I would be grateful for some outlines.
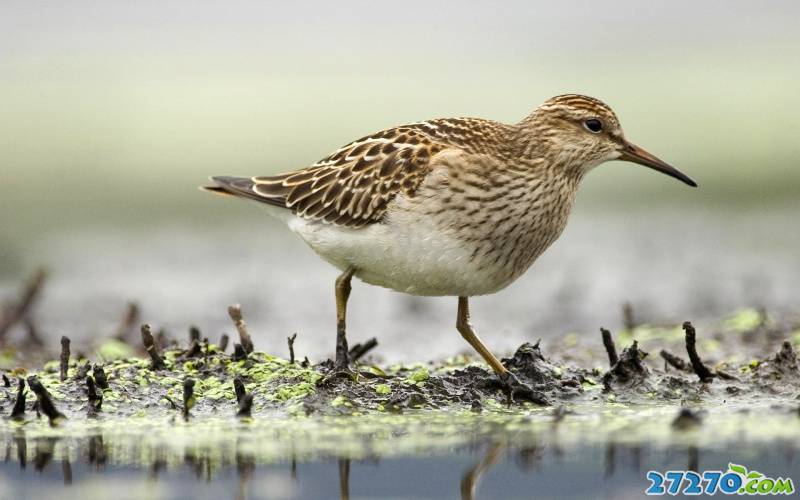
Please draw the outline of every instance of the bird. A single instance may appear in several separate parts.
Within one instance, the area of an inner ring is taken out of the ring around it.
[[[626,139],[616,113],[604,102],[584,95],[564,94],[548,99],[515,125],[481,118],[444,118],[427,120],[389,128],[355,140],[308,167],[275,175],[246,177],[212,176],[213,185],[201,189],[263,203],[318,255],[341,271],[335,283],[337,333],[336,354],[331,374],[352,376],[347,350],[346,329],[347,306],[353,276],[366,283],[417,296],[457,296],[456,329],[494,371],[507,395],[536,401],[535,391],[511,373],[481,340],[470,322],[469,298],[499,292],[520,277],[564,231],[582,178],[600,164],[614,160],[633,162],[670,176],[692,187],[698,186],[690,177]]]

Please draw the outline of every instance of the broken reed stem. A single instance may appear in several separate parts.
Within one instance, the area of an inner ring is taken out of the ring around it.
[[[239,304],[235,304],[228,307],[229,315],[233,321],[240,337],[240,343],[248,354],[253,352],[254,347],[245,322],[242,316],[241,307]]]
[[[30,308],[39,294],[46,277],[46,270],[39,268],[32,276],[25,285],[20,294],[19,300],[8,308],[0,318],[0,338],[4,337],[8,330],[15,324],[25,318],[28,313]]]
[[[198,357],[203,354],[202,347],[198,340],[192,339],[190,342],[190,347],[181,354],[181,358],[187,358]]]
[[[26,396],[24,391],[25,387],[25,381],[21,376],[18,380],[18,387],[16,399],[10,417],[13,419],[19,419],[23,418],[25,411]]]
[[[609,330],[601,327],[600,329],[602,338],[602,341],[608,356],[610,366],[614,366],[618,361],[619,359],[614,341],[611,334]]]
[[[373,337],[364,343],[363,344],[359,343],[354,346],[350,350],[348,354],[351,362],[355,362],[364,356],[378,345],[377,339]]]
[[[219,351],[223,353],[225,352],[228,346],[229,341],[229,337],[228,335],[223,333],[220,339],[219,347]]]
[[[195,380],[191,378],[186,378],[183,383],[183,413],[184,419],[188,420],[190,410],[195,404],[196,400],[194,396],[194,390]]]
[[[248,356],[246,351],[242,344],[236,343],[234,345],[234,352],[232,356],[232,360],[237,361],[246,360]]]
[[[37,397],[38,409],[47,416],[51,425],[55,423],[57,419],[66,418],[56,408],[49,393],[36,376],[30,376],[27,380],[28,385]]]
[[[141,327],[142,340],[146,351],[151,359],[151,369],[156,370],[160,370],[167,369],[163,359],[160,354],[152,335],[151,328],[148,324],[143,324]]]
[[[242,378],[238,376],[236,376],[233,381],[234,387],[237,403],[241,403],[242,399],[246,394],[246,390]]]
[[[685,339],[686,349],[690,359],[691,365],[694,371],[698,376],[702,382],[709,382],[713,379],[714,375],[703,363],[696,350],[696,332],[690,321],[685,321],[682,326],[685,332]]]
[[[189,331],[190,342],[195,342],[200,343],[201,337],[201,333],[198,327],[196,326],[190,326]]]
[[[661,350],[660,354],[667,364],[671,366],[680,371],[687,371],[688,369],[687,363],[681,358],[677,356],[672,354],[665,350]]]
[[[294,343],[297,337],[297,333],[294,333],[294,334],[288,337],[287,338],[289,353],[289,360],[291,364],[294,364],[295,362]]]
[[[92,372],[93,370],[94,379],[100,389],[104,390],[109,388],[108,382],[106,374],[102,365],[94,364]]]
[[[633,308],[629,301],[623,304],[623,322],[625,330],[630,331],[634,330],[636,327],[636,325],[634,317]]]
[[[64,382],[67,378],[67,375],[69,363],[70,353],[70,340],[67,336],[62,336],[61,339],[60,370],[60,380]]]
[[[242,418],[250,418],[252,410],[253,402],[253,394],[252,393],[248,394],[245,394],[240,401],[237,413],[237,417]]]
[[[140,312],[137,303],[131,302],[127,304],[126,310],[119,324],[113,337],[118,340],[125,341],[131,331],[139,319]]]
[[[87,396],[89,404],[88,408],[90,414],[96,413],[101,410],[103,400],[102,391],[97,391],[95,380],[91,376],[87,376],[85,380],[87,392]]]

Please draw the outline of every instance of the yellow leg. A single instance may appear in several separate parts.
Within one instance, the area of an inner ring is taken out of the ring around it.
[[[349,367],[348,346],[346,336],[346,314],[347,304],[351,290],[351,280],[355,270],[354,268],[348,268],[336,279],[335,286],[337,325],[336,358],[335,363],[336,369],[345,369]]]
[[[459,297],[458,302],[458,313],[456,325],[457,329],[465,339],[484,359],[499,376],[509,372],[502,364],[480,340],[469,322],[469,310],[468,297]]]

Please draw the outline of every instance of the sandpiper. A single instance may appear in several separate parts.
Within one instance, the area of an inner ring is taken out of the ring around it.
[[[212,176],[215,185],[204,189],[264,203],[321,257],[342,271],[335,284],[337,320],[337,346],[334,372],[350,373],[345,331],[346,309],[353,275],[367,283],[414,295],[458,297],[456,328],[497,374],[508,393],[528,397],[532,391],[509,372],[481,341],[470,324],[469,297],[497,292],[517,279],[561,235],[571,211],[579,183],[589,170],[612,159],[639,163],[696,187],[695,181],[648,152],[626,140],[614,111],[601,101],[582,95],[571,94],[550,98],[515,126],[478,118],[452,118],[428,120],[387,129],[349,143],[309,167],[278,175],[254,177]]]

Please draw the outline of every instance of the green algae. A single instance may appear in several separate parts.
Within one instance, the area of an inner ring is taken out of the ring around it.
[[[763,325],[769,321],[764,313],[753,308],[746,308],[735,312],[723,319],[723,326],[728,330],[740,333],[753,330]]]

